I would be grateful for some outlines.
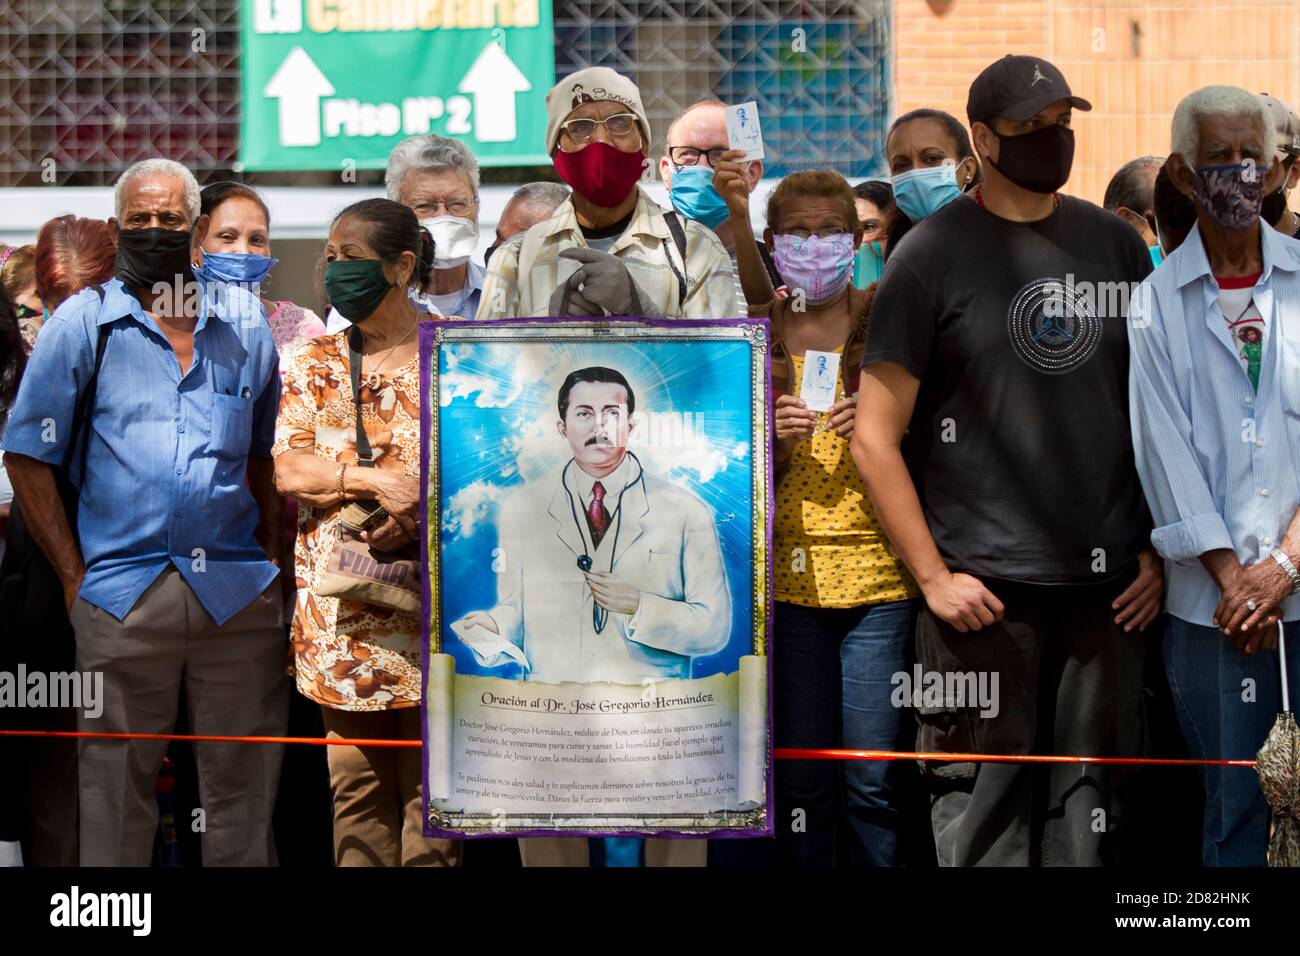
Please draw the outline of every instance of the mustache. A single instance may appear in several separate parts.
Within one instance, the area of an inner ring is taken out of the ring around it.
[[[589,447],[594,445],[613,446],[616,443],[602,436],[597,435],[590,438],[584,442],[584,447]]]

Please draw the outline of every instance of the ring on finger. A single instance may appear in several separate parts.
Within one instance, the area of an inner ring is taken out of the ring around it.
[[[1245,603],[1246,606],[1249,611],[1254,612],[1258,610],[1258,605],[1254,599],[1248,598]]]

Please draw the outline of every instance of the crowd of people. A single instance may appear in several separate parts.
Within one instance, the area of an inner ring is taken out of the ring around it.
[[[771,325],[774,746],[967,754],[1152,755],[1152,728],[1167,716],[1183,753],[1203,759],[1253,757],[1280,707],[1279,629],[1300,621],[1300,222],[1286,200],[1300,175],[1300,117],[1275,97],[1217,85],[1190,92],[1173,113],[1168,158],[1140,157],[1118,169],[1101,207],[1062,193],[1076,154],[1072,115],[1092,108],[1045,59],[1007,55],[973,78],[963,122],[929,107],[898,116],[885,137],[887,176],[854,185],[830,168],[789,174],[768,194],[762,235],[752,227],[750,201],[764,168],[728,145],[723,102],[699,101],[668,125],[657,163],[670,203],[661,209],[642,185],[655,140],[636,84],[606,67],[565,77],[547,95],[546,147],[560,181],[521,186],[479,261],[479,169],[469,147],[438,135],[412,136],[391,152],[383,198],[352,203],[332,220],[322,259],[323,314],[263,292],[273,268],[270,210],[254,188],[230,181],[201,185],[180,163],[150,158],[121,173],[108,222],[63,215],[43,226],[34,245],[0,250],[0,498],[8,548],[0,574],[6,662],[103,674],[103,713],[50,709],[38,726],[136,734],[285,735],[292,708],[312,707],[329,737],[372,740],[419,739],[421,635],[418,600],[341,579],[330,559],[344,540],[418,563],[420,394],[417,325],[428,316],[484,320],[524,316],[765,317]],[[1122,770],[1101,765],[931,761],[778,761],[772,839],[756,858],[788,865],[1096,865],[1124,859],[1140,794]],[[154,857],[164,740],[23,741],[26,778],[0,805],[0,861],[41,865],[148,865]],[[326,747],[336,865],[460,865],[464,842],[425,838],[418,748]],[[287,773],[279,744],[196,743],[204,864],[276,864],[273,809]],[[1253,774],[1238,767],[1202,767],[1201,860],[1207,865],[1263,865],[1269,813]],[[897,697],[897,674],[991,676],[994,699]],[[647,865],[725,865],[729,848],[699,840],[646,840]],[[814,412],[799,395],[808,351],[841,355],[833,405]],[[524,865],[587,864],[587,840],[521,840]]]

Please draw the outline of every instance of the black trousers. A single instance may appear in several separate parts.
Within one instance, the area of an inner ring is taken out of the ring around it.
[[[917,624],[917,657],[922,668],[955,686],[971,686],[970,675],[994,691],[993,706],[948,698],[921,700],[917,749],[930,752],[1013,754],[1073,754],[1089,756],[1142,756],[1146,746],[1142,683],[1144,639],[1140,631],[1126,633],[1115,624],[1111,602],[1133,580],[1128,573],[1109,585],[1058,587],[986,582],[1006,606],[1004,620],[977,632],[959,633],[923,608]],[[1124,769],[1084,764],[1027,764],[927,761],[922,770],[931,792],[931,816],[939,865],[1100,865],[1117,853],[1124,826]]]

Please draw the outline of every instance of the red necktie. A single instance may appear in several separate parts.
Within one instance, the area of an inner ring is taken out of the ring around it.
[[[603,504],[605,490],[600,481],[595,481],[592,488],[593,498],[587,510],[587,514],[593,542],[593,550],[598,548],[609,523],[609,515]]]

